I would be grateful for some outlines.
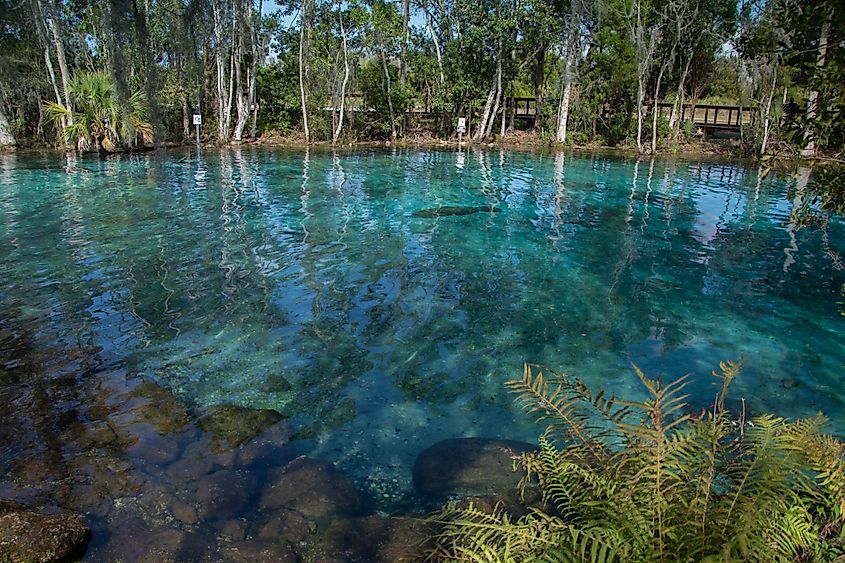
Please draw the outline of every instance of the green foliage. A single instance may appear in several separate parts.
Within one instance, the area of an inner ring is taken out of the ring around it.
[[[257,76],[257,97],[261,110],[259,114],[258,128],[262,133],[270,131],[288,131],[299,125],[300,117],[300,97],[296,67],[291,59],[287,64],[279,63],[259,68]]]
[[[65,142],[73,142],[81,151],[100,146],[109,151],[114,150],[123,140],[132,139],[140,135],[145,142],[152,142],[152,129],[147,117],[147,110],[143,95],[138,91],[130,97],[127,108],[122,108],[118,98],[115,84],[111,76],[105,72],[91,71],[80,71],[73,76],[68,86],[68,95],[72,102],[69,108],[54,102],[45,102],[44,107],[46,115],[63,137]]]
[[[383,63],[379,58],[371,58],[363,63],[358,72],[358,83],[364,98],[364,106],[368,111],[361,119],[370,129],[369,133],[378,138],[388,137],[391,131],[390,110]],[[394,113],[393,118],[393,126],[398,126],[401,120],[401,112],[412,105],[413,99],[413,92],[409,89],[402,86],[399,81],[399,69],[392,64],[388,64],[387,68],[391,83],[390,96]]]
[[[728,388],[741,369],[741,363],[723,362],[714,374],[720,385],[712,407],[695,415],[685,403],[686,376],[664,385],[634,368],[648,395],[644,401],[623,401],[592,391],[578,379],[526,365],[522,377],[508,383],[526,410],[549,424],[538,451],[524,454],[515,461],[526,472],[521,486],[537,481],[543,493],[544,509],[533,508],[518,518],[501,509],[488,514],[472,506],[462,511],[450,505],[436,518],[443,526],[429,559],[456,561],[621,561],[829,561],[845,557],[842,533],[845,503],[843,443],[821,432],[826,420],[822,415],[792,422],[766,414],[746,420],[744,410],[738,419],[726,407]]]

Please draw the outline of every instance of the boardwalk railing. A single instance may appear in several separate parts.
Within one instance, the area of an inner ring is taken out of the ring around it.
[[[690,121],[696,126],[701,128],[705,134],[716,131],[733,132],[739,132],[743,126],[752,125],[754,118],[753,108],[740,106],[701,104],[684,104],[680,109],[680,122]],[[659,116],[670,117],[674,103],[663,102],[658,104]]]
[[[683,104],[679,109],[681,123],[690,121],[706,135],[714,132],[739,133],[742,127],[752,124],[754,120],[754,109],[749,107],[725,105],[699,104]],[[511,97],[506,99],[505,111],[508,118],[523,120],[533,123],[536,119],[538,111],[536,98],[532,97]],[[358,95],[348,97],[347,111],[368,111],[363,106],[363,98]],[[407,112],[424,119],[436,117],[429,107],[416,107]],[[670,102],[660,102],[658,106],[659,116],[669,118],[673,110],[674,104]],[[557,105],[557,100],[549,99],[545,103]],[[323,109],[330,111],[334,108],[330,106]],[[474,121],[471,115],[469,120]]]

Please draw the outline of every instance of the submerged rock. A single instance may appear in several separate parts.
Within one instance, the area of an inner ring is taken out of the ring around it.
[[[262,522],[257,526],[257,534],[258,538],[266,540],[277,541],[284,540],[295,544],[303,540],[316,530],[316,525],[313,521],[297,510],[283,508],[272,513]]]
[[[147,423],[153,426],[163,435],[171,434],[183,428],[188,422],[188,416],[187,407],[175,398],[171,392],[152,382],[145,382],[137,387],[131,392],[129,401],[125,407],[130,415],[129,419],[121,422],[140,423]]]
[[[513,471],[513,458],[524,452],[536,450],[537,446],[519,441],[478,438],[445,439],[420,453],[413,467],[413,483],[418,491],[428,494],[479,494],[506,493],[514,491],[523,473]]]
[[[502,211],[498,207],[492,206],[443,206],[441,207],[424,209],[414,212],[411,216],[419,218],[432,218],[444,216],[459,216],[468,215],[481,212],[485,212],[496,213]]]
[[[319,533],[307,553],[307,560],[324,563],[357,562],[390,563],[397,561],[414,561],[421,560],[426,547],[425,543],[434,533],[433,525],[425,520],[410,518],[370,516],[362,518],[336,519],[324,530]]]
[[[259,504],[263,510],[271,511],[283,508],[293,509],[310,518],[319,519],[338,514],[353,514],[360,509],[360,499],[354,487],[344,474],[330,462],[303,457],[299,457],[283,467],[268,471],[267,482],[262,492]]]
[[[270,409],[256,409],[235,405],[215,405],[204,410],[199,421],[200,428],[212,435],[212,442],[215,449],[222,450],[236,448],[282,420],[282,416],[277,411]]]
[[[10,501],[0,500],[0,561],[9,561],[13,563],[34,562],[44,563],[67,560],[82,555],[91,537],[90,530],[79,516],[70,513],[50,514],[43,514],[29,509],[23,505]]]
[[[256,489],[257,479],[251,472],[236,470],[219,470],[196,481],[196,492],[193,498],[197,505],[197,516],[200,521],[229,519],[237,515],[245,509]]]
[[[205,533],[184,530],[175,523],[168,523],[160,521],[149,521],[143,516],[133,513],[124,513],[113,521],[111,534],[106,545],[98,547],[97,558],[103,561],[131,561],[141,563],[173,563],[185,561],[207,561],[206,554],[211,550],[215,550],[213,538]]]
[[[290,545],[265,541],[242,541],[232,543],[222,548],[219,555],[221,561],[243,563],[294,563],[300,561],[299,557]]]

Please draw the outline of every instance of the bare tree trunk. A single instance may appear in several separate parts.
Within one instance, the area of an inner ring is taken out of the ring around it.
[[[243,131],[249,116],[249,93],[244,91],[242,76],[241,65],[236,63],[236,84],[237,94],[236,98],[237,104],[237,116],[233,133],[233,141],[238,142],[242,141]],[[236,58],[240,59],[240,46],[236,51]],[[249,81],[251,77],[249,75],[246,80]]]
[[[652,128],[651,153],[655,153],[657,148],[659,105],[660,88],[663,76],[668,65],[668,62],[664,62],[661,66],[656,81],[654,93],[652,119]]]
[[[191,138],[191,121],[189,117],[190,111],[189,111],[187,94],[183,93],[182,98],[182,120],[183,136],[183,140],[186,141]]]
[[[650,29],[650,36],[647,42],[645,36],[645,25],[643,20],[641,0],[633,0],[632,10],[635,11],[635,19],[633,13],[628,15],[630,36],[635,47],[638,86],[637,95],[637,132],[636,141],[638,152],[643,152],[642,134],[645,115],[645,108],[644,103],[647,84],[651,71],[653,56],[661,31],[660,25],[656,25]]]
[[[65,56],[63,44],[58,26],[60,26],[58,10],[53,0],[50,0],[51,14],[47,19],[48,25],[54,41],[60,72],[64,94],[65,106],[70,110],[72,106],[72,102],[69,88],[70,78]],[[67,119],[69,125],[73,125],[73,114],[70,112]]]
[[[809,94],[808,98],[806,118],[808,124],[804,134],[805,147],[801,150],[801,155],[805,157],[810,157],[815,156],[816,152],[815,137],[812,123],[817,114],[818,108],[818,90],[814,88]],[[817,60],[816,65],[816,73],[819,73],[825,65],[828,47],[830,26],[833,16],[833,3],[827,7],[825,20],[821,27]]]
[[[442,54],[440,44],[437,35],[433,26],[431,15],[426,6],[425,8],[426,24],[434,46],[439,70],[440,85],[442,86],[445,81],[445,76],[442,58]]]
[[[400,63],[399,76],[400,82],[403,86],[406,81],[406,69],[407,47],[409,36],[410,1],[411,0],[403,0],[403,22],[399,65]]]
[[[777,73],[777,60],[773,65],[773,72],[772,83],[768,98],[764,115],[764,120],[763,135],[761,145],[760,154],[763,155],[767,150],[770,127],[770,117],[773,98],[776,85]]]
[[[350,72],[350,68],[348,60],[348,56],[347,37],[343,22],[342,4],[339,9],[340,30],[341,30],[344,65],[344,77],[341,85],[339,117],[336,129],[334,130],[332,142],[333,146],[337,144],[342,130],[344,118],[346,95],[346,89]]]
[[[493,105],[496,94],[496,82],[494,81],[490,88],[482,113],[480,120],[476,128],[472,139],[479,142],[485,138],[485,131]]]
[[[577,55],[577,32],[575,20],[576,14],[571,14],[569,22],[567,26],[567,36],[564,69],[562,80],[562,90],[558,113],[557,134],[556,139],[558,143],[566,143],[569,110],[571,99],[571,93],[573,77],[573,69]]]
[[[637,129],[636,144],[639,152],[642,152],[642,132],[644,117],[644,92],[645,88],[643,84],[644,80],[641,76],[638,80],[637,107]]]
[[[0,103],[0,150],[7,148],[12,148],[16,145],[16,141],[12,132],[7,118],[4,111],[2,103]]]
[[[548,46],[545,42],[541,47],[535,59],[532,71],[534,87],[535,99],[536,117],[539,117],[545,100],[544,92],[545,86],[545,65]],[[536,129],[538,125],[539,119],[535,118],[532,128]]]
[[[221,7],[218,2],[212,2],[213,25],[215,44],[216,90],[217,104],[217,125],[218,131],[217,135],[219,143],[228,140],[228,129],[225,116],[226,110],[226,101],[228,94],[226,90],[225,75],[225,68],[226,64],[224,48],[223,23],[222,18]]]
[[[236,48],[237,39],[240,33],[238,33],[239,13],[235,8],[236,0],[232,0],[232,5],[231,16],[232,20],[231,25],[231,42],[229,54],[229,75],[227,87],[228,95],[225,110],[225,124],[226,138],[220,140],[223,142],[228,141],[228,135],[231,130],[231,126],[233,99],[236,88],[235,79],[235,69],[240,75],[240,49]]]
[[[507,111],[508,109],[507,98],[504,94],[506,93],[503,91],[502,96],[503,103],[502,104],[501,118],[500,129],[500,138],[504,138],[506,133],[507,123]]]
[[[56,98],[58,103],[63,106],[67,107],[59,90],[55,73],[52,63],[50,55],[49,48],[45,46],[44,53],[45,63],[48,71]]]
[[[51,58],[50,49],[51,42],[48,33],[44,19],[44,10],[40,0],[32,0],[31,7],[34,21],[38,36],[44,47],[44,56],[45,64],[56,98],[58,104],[67,108],[71,109],[59,89],[56,75]],[[67,141],[65,134],[67,123],[63,116],[61,120],[62,136],[62,144],[64,145]]]
[[[501,45],[501,37],[499,40],[499,54],[497,64],[497,76],[495,101],[492,112],[491,112],[485,134],[485,138],[490,136],[494,122],[500,106],[502,97],[502,68]]]
[[[306,93],[307,65],[308,51],[314,7],[314,0],[304,0],[303,9],[300,24],[300,40],[298,64],[299,64],[299,80],[302,116],[304,132],[307,144],[311,142],[311,137],[308,119],[307,100]]]
[[[680,124],[681,120],[680,115],[683,111],[683,106],[685,98],[685,85],[692,59],[692,53],[686,60],[686,61],[680,77],[674,103],[670,117],[670,122],[669,124],[675,136],[676,140],[680,129]]]
[[[263,26],[262,22],[263,0],[259,0],[258,6],[258,10],[256,14],[257,22],[253,21],[252,30],[252,50],[253,56],[249,86],[249,102],[252,115],[251,133],[250,137],[253,142],[256,138],[257,118],[258,114],[257,93],[256,85],[259,60],[263,59],[264,49],[264,40],[261,33]]]
[[[381,58],[385,81],[385,85],[388,104],[391,133],[391,140],[394,141],[397,139],[397,135],[395,119],[395,114],[393,106],[391,81],[388,67],[386,54],[383,45],[380,49]]]
[[[477,127],[473,139],[476,141],[481,141],[487,138],[492,130],[492,127],[499,108],[502,85],[502,42],[500,36],[498,42],[496,70],[493,83],[487,97],[480,122]]]

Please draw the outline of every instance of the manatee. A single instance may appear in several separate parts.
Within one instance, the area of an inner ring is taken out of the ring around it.
[[[494,206],[444,206],[442,207],[424,209],[413,213],[412,216],[419,218],[429,218],[445,216],[454,216],[467,215],[482,212],[500,212],[501,210]]]

